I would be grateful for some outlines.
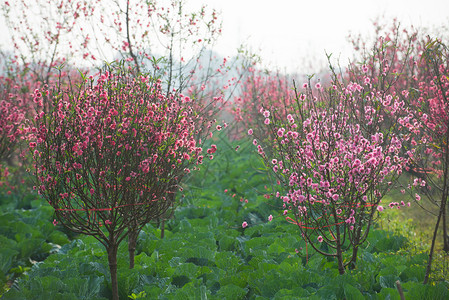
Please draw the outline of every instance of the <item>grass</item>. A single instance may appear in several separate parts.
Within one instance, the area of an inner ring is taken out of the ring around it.
[[[403,207],[399,209],[390,209],[384,210],[382,217],[379,219],[378,224],[382,229],[396,232],[406,237],[411,242],[407,250],[416,253],[428,253],[430,248],[435,228],[439,208],[431,202],[427,197],[423,196],[419,204],[414,200],[411,195],[401,193],[402,186],[407,186],[409,181],[410,175],[404,174],[400,179],[398,183],[400,187],[393,189],[383,198],[382,202],[385,206],[392,201],[397,202],[411,202],[410,207]],[[443,227],[441,222],[436,241],[434,259],[432,265],[432,271],[431,278],[434,280],[446,280],[449,273],[449,253],[446,253],[442,250],[443,246]]]

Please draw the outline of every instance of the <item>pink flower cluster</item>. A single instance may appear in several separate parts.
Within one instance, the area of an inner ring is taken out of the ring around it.
[[[130,217],[135,207],[143,212],[136,219],[141,221],[145,211],[160,202],[167,202],[166,209],[171,204],[162,196],[168,191],[174,191],[179,182],[193,164],[202,164],[203,150],[197,138],[203,134],[196,124],[197,117],[189,106],[190,99],[174,94],[166,94],[162,89],[160,81],[144,76],[136,78],[116,74],[112,71],[101,74],[96,80],[88,79],[78,91],[51,92],[45,89],[39,91],[39,97],[52,105],[49,111],[43,110],[35,116],[30,145],[34,158],[39,191],[55,209],[59,218],[68,222],[80,223],[80,219],[88,223],[76,225],[87,228],[92,216],[77,212],[94,211],[104,225],[117,224],[117,219]],[[218,148],[213,144],[207,153],[214,153]],[[102,213],[119,209],[121,214]]]
[[[241,92],[238,96],[234,98],[234,104],[228,108],[233,115],[236,122],[236,136],[243,135],[245,128],[254,127],[250,132],[261,130],[264,125],[270,124],[270,111],[267,109],[276,109],[279,114],[286,116],[285,112],[283,107],[287,107],[293,105],[294,93],[291,87],[291,82],[288,77],[277,74],[267,74],[254,68],[250,67],[244,81],[241,83]],[[253,134],[248,132],[249,135]],[[262,109],[262,114],[260,113]]]
[[[0,145],[0,159],[3,160],[15,150],[15,146],[27,132],[27,129],[24,128],[23,122],[25,118],[25,111],[14,102],[15,101],[0,100],[0,139],[2,142]]]
[[[309,85],[305,85],[305,92],[297,96],[297,105],[283,114],[277,114],[265,109],[260,110],[262,117],[269,120],[265,122],[267,128],[262,131],[270,133],[269,138],[253,139],[258,151],[272,169],[283,191],[275,194],[283,203],[284,214],[290,222],[296,224],[305,238],[318,251],[313,241],[325,242],[341,253],[344,241],[340,235],[344,234],[352,246],[357,247],[366,237],[365,225],[370,223],[374,212],[383,210],[379,205],[384,192],[388,190],[389,182],[398,177],[407,161],[401,154],[403,139],[399,134],[387,129],[383,129],[385,120],[392,113],[401,115],[401,100],[380,90],[375,86],[365,87],[355,82],[350,82],[343,86],[340,81],[328,90],[318,86],[316,96]],[[319,235],[317,240],[312,238],[315,234]]]

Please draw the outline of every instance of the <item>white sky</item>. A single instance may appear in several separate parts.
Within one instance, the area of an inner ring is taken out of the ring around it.
[[[381,15],[385,15],[389,18],[396,17],[404,24],[412,24],[417,27],[426,26],[449,25],[449,0],[322,0],[316,1],[306,0],[190,0],[192,5],[199,5],[203,3],[220,11],[223,22],[223,34],[214,50],[223,55],[232,55],[240,44],[245,44],[260,53],[264,62],[273,66],[277,66],[282,70],[293,71],[305,62],[326,61],[324,50],[336,56],[341,55],[341,63],[346,62],[351,50],[346,38],[350,32],[369,34],[373,29],[372,20]]]
[[[236,54],[236,49],[243,44],[257,53],[261,56],[265,65],[289,72],[301,71],[310,72],[315,70],[304,69],[304,64],[322,64],[326,61],[324,50],[336,57],[340,56],[340,62],[345,65],[351,53],[351,48],[346,38],[350,32],[369,35],[373,29],[372,22],[376,17],[384,15],[388,18],[396,17],[404,24],[412,24],[418,27],[424,26],[431,27],[445,25],[449,27],[449,0],[323,0],[317,1],[307,0],[186,0],[188,6],[198,8],[202,3],[221,12],[223,23],[223,33],[213,50],[224,56],[232,56]],[[4,25],[0,18],[0,44],[6,47]]]

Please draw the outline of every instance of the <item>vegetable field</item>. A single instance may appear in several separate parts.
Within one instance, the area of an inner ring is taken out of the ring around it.
[[[423,285],[427,253],[414,251],[416,244],[396,231],[390,231],[377,228],[371,232],[367,243],[361,250],[358,267],[343,276],[339,275],[335,260],[318,255],[299,236],[295,225],[287,223],[281,211],[263,196],[270,191],[264,166],[250,141],[231,142],[222,136],[216,143],[222,151],[222,158],[209,161],[187,181],[180,205],[165,226],[165,237],[161,239],[161,232],[154,223],[146,225],[139,236],[134,269],[129,269],[126,243],[120,247],[118,255],[118,276],[120,299],[352,299],[400,299],[395,281],[400,281],[406,299],[446,299],[449,295],[446,283],[437,281],[430,285]],[[35,196],[28,196],[15,207],[10,203],[17,203],[2,195],[1,233],[2,284],[10,290],[1,299],[109,299],[111,295],[106,253],[104,247],[92,237],[68,235],[61,226],[52,225],[52,208]],[[244,230],[240,225],[245,220],[250,224]],[[265,216],[272,214],[274,219],[269,223]]]

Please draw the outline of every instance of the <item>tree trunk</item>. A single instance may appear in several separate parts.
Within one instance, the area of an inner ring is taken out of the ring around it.
[[[354,270],[356,266],[358,251],[358,246],[353,246],[353,251],[352,255],[351,260],[349,263],[349,269]]]
[[[128,241],[129,261],[129,268],[132,269],[134,268],[135,264],[135,252],[137,243],[137,239],[139,234],[139,232],[137,229],[133,228],[129,228],[128,231]]]
[[[348,264],[350,270],[354,270],[356,266],[358,251],[358,246],[359,246],[362,233],[362,224],[360,224],[357,226],[357,230],[355,231],[355,235],[353,238],[351,242],[352,246],[352,255],[351,259]],[[369,224],[368,227],[366,230],[369,230]]]
[[[341,275],[345,274],[345,269],[344,265],[342,252],[341,247],[340,245],[337,245],[337,259],[339,274]]]
[[[431,271],[431,266],[433,257],[434,249],[440,222],[443,217],[443,225],[445,226],[445,214],[447,198],[448,194],[449,174],[449,166],[448,168],[449,160],[449,150],[446,146],[446,151],[444,159],[444,177],[443,181],[442,194],[440,208],[435,228],[432,241],[431,248],[429,252],[429,256],[424,280],[424,284],[427,284]],[[447,238],[444,229],[443,231],[444,249],[446,246],[446,242]],[[446,132],[446,140],[449,140],[449,129]]]
[[[438,231],[439,226],[441,218],[442,218],[442,211],[440,208],[440,210],[435,227],[433,236],[431,246],[429,253],[428,263],[427,264],[425,278],[423,283],[426,284],[428,282],[431,271],[431,266],[433,257],[434,249]]]
[[[396,287],[400,296],[400,298],[401,300],[405,300],[405,298],[402,287],[399,280],[398,280],[395,282],[396,286]]]
[[[110,245],[107,249],[109,266],[111,279],[112,299],[115,300],[119,300],[118,288],[117,269],[117,253],[118,245]]]
[[[446,209],[447,205],[447,196],[445,199],[441,199],[443,200],[441,204],[441,209],[443,213],[442,217],[443,225],[443,242],[444,240],[443,247],[443,251],[447,252],[445,253],[449,252],[449,238],[447,224],[447,218],[446,220],[447,213]]]
[[[339,274],[341,275],[345,274],[345,268],[343,260],[343,255],[341,247],[340,227],[338,224],[336,227],[336,254],[338,266]]]

